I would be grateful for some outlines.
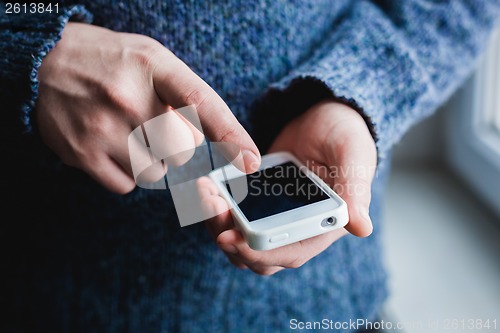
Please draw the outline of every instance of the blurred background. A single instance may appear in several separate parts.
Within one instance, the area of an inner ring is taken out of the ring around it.
[[[431,331],[493,332],[500,331],[500,31],[493,36],[487,53],[481,61],[479,68],[471,78],[438,113],[412,129],[395,149],[393,171],[389,183],[385,204],[384,240],[391,292],[386,312],[390,320],[410,323],[404,332],[430,332],[428,322],[439,322],[439,329]],[[455,319],[459,321],[473,319],[490,320],[490,327],[465,327],[460,323],[453,328],[444,327],[447,322]],[[423,322],[425,327],[412,327],[411,322]],[[496,330],[492,324],[496,318]]]

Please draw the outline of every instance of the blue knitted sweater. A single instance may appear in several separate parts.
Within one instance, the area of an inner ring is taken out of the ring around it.
[[[379,157],[384,158],[392,146],[412,124],[434,111],[460,84],[470,72],[500,12],[500,2],[496,0],[403,1],[295,0],[225,1],[216,2],[171,0],[85,1],[59,1],[59,14],[6,14],[4,1],[0,7],[0,106],[2,114],[1,140],[3,189],[9,197],[3,208],[2,230],[4,290],[2,298],[8,307],[5,332],[30,331],[67,332],[289,332],[290,320],[317,321],[324,319],[342,322],[358,318],[375,319],[386,296],[385,279],[380,249],[379,201],[383,179],[375,179],[371,212],[375,225],[375,234],[365,239],[346,236],[300,269],[284,271],[268,278],[233,268],[209,238],[202,224],[179,228],[169,192],[137,189],[127,196],[110,194],[80,171],[64,166],[40,141],[31,114],[37,95],[37,71],[44,57],[57,42],[68,20],[87,22],[115,30],[144,34],[161,41],[219,93],[264,151],[282,127],[293,118],[321,99],[334,97],[350,105],[363,115],[376,139]]]

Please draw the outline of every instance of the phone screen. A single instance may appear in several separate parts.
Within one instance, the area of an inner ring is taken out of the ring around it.
[[[329,196],[318,186],[297,166],[291,162],[287,162],[247,175],[248,195],[238,205],[242,212],[250,222],[281,213],[324,200],[329,199]],[[231,193],[230,188],[227,186],[229,193]]]

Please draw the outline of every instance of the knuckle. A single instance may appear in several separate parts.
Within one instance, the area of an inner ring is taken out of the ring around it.
[[[218,141],[223,142],[225,142],[230,138],[237,135],[237,131],[234,127],[224,126],[225,130],[224,131],[220,133],[220,137],[219,137]]]
[[[114,107],[120,109],[128,109],[133,102],[130,92],[133,90],[128,87],[128,83],[119,76],[107,81],[102,88],[103,95],[104,99]]]
[[[154,39],[150,37],[146,36],[139,36],[137,42],[133,47],[128,50],[129,55],[134,62],[143,68],[153,68],[154,63],[156,58],[159,53],[164,53],[166,49],[161,43]]]
[[[153,74],[158,66],[166,62],[171,62],[177,59],[172,52],[161,43],[155,39],[148,36],[135,34],[131,34],[133,39],[131,44],[125,51],[126,57],[142,71],[151,74]]]
[[[194,105],[201,116],[204,113],[210,112],[216,108],[220,111],[224,111],[218,114],[222,115],[218,117],[216,126],[212,126],[211,128],[207,128],[208,134],[212,136],[216,141],[223,142],[228,141],[228,138],[238,135],[239,132],[237,126],[235,126],[232,112],[223,100],[209,87],[206,88],[194,90],[185,95],[183,100],[186,105]]]
[[[141,107],[141,99],[137,97],[136,93],[137,89],[137,83],[132,80],[128,80],[123,77],[123,74],[119,74],[104,83],[100,90],[101,90],[101,96],[105,104],[106,104],[110,107],[112,111],[119,113],[121,117],[125,117],[125,119],[135,121],[141,120],[143,111],[144,107]]]
[[[196,108],[201,109],[202,109],[204,105],[211,104],[213,100],[213,96],[212,95],[208,89],[196,89],[187,93],[184,98],[184,102],[188,105],[195,105]]]

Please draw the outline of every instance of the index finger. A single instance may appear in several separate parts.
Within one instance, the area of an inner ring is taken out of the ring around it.
[[[241,149],[246,173],[255,172],[260,164],[260,153],[254,142],[223,100],[209,85],[198,76],[183,62],[166,49],[163,55],[157,58],[153,72],[153,84],[156,92],[163,102],[176,108],[192,105],[196,107],[204,131],[209,139],[216,142],[228,142],[236,145]]]

